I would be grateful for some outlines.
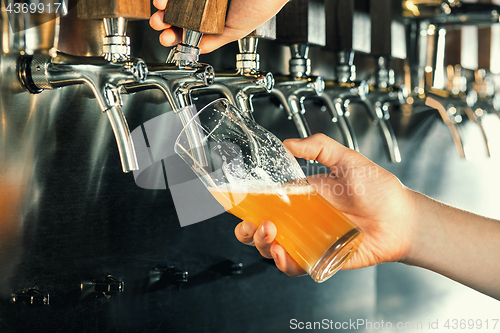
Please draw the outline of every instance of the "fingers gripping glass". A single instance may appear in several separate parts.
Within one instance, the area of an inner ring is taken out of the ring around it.
[[[279,139],[239,111],[225,99],[219,99],[209,104],[194,116],[181,133],[176,142],[175,151],[192,169],[219,203],[230,213],[257,226],[265,220],[271,221],[276,225],[277,233],[276,240],[303,269],[317,282],[323,282],[337,272],[356,250],[361,242],[363,234],[360,230],[316,191],[308,182],[298,162]]]

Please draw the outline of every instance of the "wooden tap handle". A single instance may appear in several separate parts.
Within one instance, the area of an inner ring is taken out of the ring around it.
[[[207,34],[222,34],[225,24],[225,20],[228,0],[168,0],[166,10],[165,8],[164,22],[171,25],[182,28]]]
[[[326,49],[334,51],[350,51],[370,53],[371,47],[371,36],[370,8],[368,0],[325,0],[326,20]]]
[[[393,57],[391,58],[405,59],[407,55],[406,42],[406,31],[405,24],[403,19],[401,1],[397,0],[377,0],[375,1],[370,1],[371,29],[372,36],[371,45],[371,53],[376,56]]]
[[[445,66],[450,65],[454,66],[462,63],[462,32],[460,28],[456,30],[447,30],[446,33],[445,53],[445,57],[444,64]]]
[[[492,27],[479,27],[478,30],[478,50],[480,50],[478,53],[478,68],[483,69],[490,70],[491,66],[491,53],[492,45],[498,45],[498,42],[492,40]],[[494,3],[494,0],[480,0],[477,2],[490,3]]]
[[[150,0],[78,0],[78,17],[82,19],[95,19],[112,18],[123,17],[129,19],[149,19],[151,15]]]
[[[480,50],[478,53],[478,69],[484,69],[491,70],[491,54],[492,44],[497,44],[497,42],[492,40],[492,27],[487,27],[485,28],[478,28],[478,50]]]
[[[326,38],[325,28],[326,24],[325,19],[325,9],[323,0],[294,0],[289,2],[284,7],[277,15],[277,42],[284,44],[308,44],[320,46],[325,46]]]

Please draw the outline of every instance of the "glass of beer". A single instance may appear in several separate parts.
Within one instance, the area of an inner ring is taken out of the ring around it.
[[[323,282],[336,273],[358,248],[362,240],[363,234],[355,225],[318,193],[307,180],[298,162],[278,138],[252,120],[250,116],[238,110],[225,99],[219,99],[209,104],[196,114],[184,127],[175,144],[175,151],[192,169],[201,180],[213,196],[224,208],[227,212],[252,223],[257,227],[265,220],[273,222],[277,229],[276,240],[301,267],[317,282]]]

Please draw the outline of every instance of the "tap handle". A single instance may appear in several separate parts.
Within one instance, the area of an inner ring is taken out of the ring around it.
[[[273,17],[262,25],[246,36],[238,41],[239,52],[236,57],[236,67],[244,72],[251,71],[258,71],[260,68],[260,57],[257,51],[258,42],[260,37],[261,38],[272,40],[276,40],[276,17]]]
[[[406,27],[403,19],[401,2],[392,0],[379,0],[375,1],[370,1],[371,37],[371,52],[374,56],[403,59],[407,58],[406,37]]]
[[[493,36],[492,27],[483,27],[485,28],[480,27],[478,30],[478,68],[483,69],[490,70],[492,66],[492,62],[496,61],[492,57],[492,44],[492,40]]]
[[[326,22],[326,49],[331,50],[336,52],[350,50],[358,52],[370,53],[371,47],[371,34],[369,8],[369,1],[365,0],[325,0]]]
[[[324,46],[326,42],[326,35],[325,28],[326,24],[324,0],[295,0],[288,2],[278,14],[276,19],[277,29],[277,42],[284,44],[307,44],[319,46]]]
[[[78,17],[81,19],[93,19],[116,18],[121,17],[129,19],[149,19],[151,15],[150,2],[149,0],[78,0]]]
[[[164,22],[180,28],[208,34],[222,34],[225,24],[225,19],[227,7],[227,0],[168,0],[166,10],[165,8]]]

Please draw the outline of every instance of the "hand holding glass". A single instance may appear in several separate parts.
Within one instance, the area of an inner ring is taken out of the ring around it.
[[[223,99],[211,103],[201,110],[184,128],[176,142],[175,151],[194,171],[218,202],[230,213],[253,224],[257,227],[266,219],[276,224],[277,232],[276,240],[303,269],[317,282],[323,282],[336,273],[357,249],[362,241],[363,234],[356,226],[319,194],[315,190],[308,182],[299,164],[278,138]]]

